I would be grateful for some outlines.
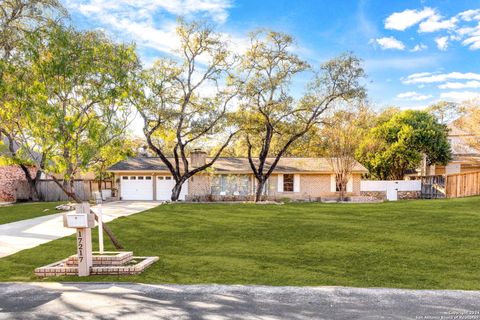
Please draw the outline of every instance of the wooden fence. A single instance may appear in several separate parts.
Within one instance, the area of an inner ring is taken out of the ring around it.
[[[50,180],[40,180],[37,184],[37,188],[40,198],[44,201],[65,201],[70,200],[62,190],[58,187],[54,181]],[[99,191],[100,181],[96,180],[74,180],[74,186],[76,194],[81,200],[86,201],[91,200],[95,191]],[[18,181],[16,189],[17,191],[17,200],[28,200],[30,189],[27,181]],[[101,190],[112,189],[112,180],[101,181]]]
[[[446,198],[454,198],[471,196],[480,195],[480,172],[468,172],[470,173],[451,174],[446,176]]]

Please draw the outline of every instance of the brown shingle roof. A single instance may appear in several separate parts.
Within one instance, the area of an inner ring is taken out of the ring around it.
[[[303,172],[312,173],[331,173],[332,171],[330,162],[328,158],[292,158],[287,157],[281,158],[274,171],[281,173]],[[130,158],[124,161],[121,161],[109,168],[109,171],[169,171],[164,163],[158,158]],[[223,173],[250,173],[251,169],[247,158],[224,157],[217,159],[213,166],[214,172]],[[359,173],[368,173],[367,169],[357,162],[352,172]],[[274,158],[268,158],[266,164],[268,168],[273,162]],[[208,162],[212,158],[207,158]]]
[[[448,124],[449,132],[448,138],[451,146],[452,153],[454,158],[460,158],[464,156],[469,157],[480,158],[480,150],[476,149],[471,145],[470,140],[476,140],[480,139],[473,134],[467,132],[455,125],[455,123]]]

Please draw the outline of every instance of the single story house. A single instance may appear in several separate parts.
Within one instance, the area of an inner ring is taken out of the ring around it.
[[[288,198],[298,200],[317,200],[323,197],[329,197],[338,196],[335,178],[329,159],[325,158],[286,158],[281,159],[267,183],[264,193],[267,199],[277,199]],[[183,186],[180,196],[180,200],[243,200],[252,199],[255,192],[256,180],[252,172],[247,158],[225,157],[218,159],[211,168],[190,178]],[[169,200],[175,182],[172,176],[160,158],[152,157],[137,157],[118,162],[107,170],[114,174],[114,182],[118,197],[123,200]],[[368,172],[361,164],[357,163],[353,169],[352,176],[347,186],[347,196],[360,196],[360,185],[361,175]],[[190,162],[191,167],[197,167],[210,160],[203,151],[192,151]],[[271,163],[274,159],[268,159],[267,164]]]

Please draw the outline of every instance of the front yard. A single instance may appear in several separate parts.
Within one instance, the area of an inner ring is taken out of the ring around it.
[[[166,205],[108,223],[124,244],[137,255],[157,255],[161,259],[141,275],[124,277],[108,276],[48,278],[49,281],[127,281],[149,283],[207,283],[285,285],[319,285],[445,289],[480,289],[480,197],[452,200],[416,201],[376,204],[320,204],[316,203],[273,205],[235,204],[184,204]],[[27,281],[38,280],[33,274],[33,268],[62,259],[75,252],[75,241],[73,235],[0,259],[0,281]]]
[[[37,202],[35,203],[23,203],[0,206],[0,225],[3,224],[14,222],[22,220],[36,218],[36,217],[59,213],[55,208],[57,206],[64,202]]]

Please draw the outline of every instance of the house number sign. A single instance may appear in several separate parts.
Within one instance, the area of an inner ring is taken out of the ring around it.
[[[83,203],[77,205],[75,214],[64,214],[64,227],[76,228],[77,242],[78,272],[78,276],[87,276],[90,274],[90,270],[92,266],[92,249],[91,228],[94,227],[94,216],[90,212],[90,207],[88,203]]]

